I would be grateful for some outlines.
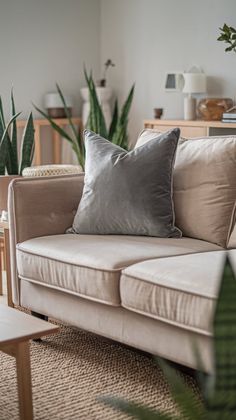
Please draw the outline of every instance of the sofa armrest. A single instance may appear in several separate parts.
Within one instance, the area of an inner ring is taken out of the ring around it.
[[[8,207],[9,215],[10,237],[11,271],[13,295],[13,303],[19,304],[18,277],[16,267],[16,244],[27,240],[36,237],[51,235],[62,234],[71,226],[82,195],[84,180],[84,174],[79,174],[75,175],[59,176],[36,178],[18,178],[13,180],[9,186]]]

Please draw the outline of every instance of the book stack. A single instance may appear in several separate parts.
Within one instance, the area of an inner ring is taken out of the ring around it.
[[[222,122],[232,123],[236,123],[236,106],[234,106],[234,107],[230,109],[226,112],[223,113],[222,118]]]

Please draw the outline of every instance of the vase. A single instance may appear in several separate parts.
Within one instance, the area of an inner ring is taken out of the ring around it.
[[[222,118],[223,113],[225,112],[233,106],[233,100],[229,98],[203,98],[205,99],[200,100],[197,107],[198,113],[201,119],[207,121],[215,121],[219,120],[219,122]]]
[[[99,103],[101,106],[103,113],[107,129],[110,125],[111,121],[111,112],[110,101],[112,97],[112,89],[108,87],[96,87],[96,91]],[[84,100],[82,112],[82,121],[84,126],[86,126],[89,115],[90,110],[89,95],[89,90],[86,86],[85,88],[81,88],[80,92],[83,99]]]
[[[66,114],[65,109],[60,96],[59,93],[54,92],[52,93],[47,93],[44,98],[44,104],[48,114],[51,118],[66,118]],[[72,115],[73,101],[72,97],[69,95],[64,95],[64,99],[70,116]]]

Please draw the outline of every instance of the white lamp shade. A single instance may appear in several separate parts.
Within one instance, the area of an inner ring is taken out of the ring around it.
[[[46,109],[53,108],[64,108],[62,101],[59,94],[57,93],[49,93],[45,95],[44,100],[45,107]],[[72,108],[73,106],[73,102],[71,96],[67,95],[63,95],[67,106],[68,108]]]
[[[203,73],[185,73],[183,74],[184,78],[184,84],[183,93],[205,93],[206,91],[206,75]]]

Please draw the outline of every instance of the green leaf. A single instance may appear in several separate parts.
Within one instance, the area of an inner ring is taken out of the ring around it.
[[[131,88],[127,98],[122,108],[121,113],[120,120],[120,124],[123,124],[127,122],[128,118],[128,116],[132,102],[134,93],[135,86],[134,84]]]
[[[102,137],[107,138],[108,136],[105,120],[102,109],[97,97],[96,88],[93,80],[92,75],[88,76],[86,69],[84,69],[85,77],[89,91],[90,112],[87,124],[86,123],[87,128],[96,133],[101,135]]]
[[[112,407],[115,409],[127,414],[137,419],[142,420],[176,420],[179,418],[178,417],[170,415],[149,409],[143,406],[133,403],[128,402],[124,400],[107,396],[103,396],[105,397],[99,397],[99,400]]]
[[[188,418],[192,420],[200,420],[204,418],[204,408],[198,400],[194,393],[191,390],[185,383],[181,376],[177,374],[174,368],[173,368],[162,360],[158,358],[158,363],[162,370],[168,382],[172,392],[172,396],[176,403],[184,418]]]
[[[83,142],[81,141],[81,137],[80,132],[77,131],[72,121],[71,117],[70,112],[67,106],[62,92],[58,84],[56,84],[57,90],[61,99],[62,103],[63,104],[65,113],[69,123],[71,129],[74,136],[74,141],[72,138],[74,145],[73,149],[75,152],[79,163],[82,167],[84,170],[84,153]]]
[[[219,38],[216,40],[227,42],[229,42],[229,36],[225,34],[221,34]]]
[[[208,399],[208,410],[216,415],[218,413],[224,414],[232,412],[236,413],[236,280],[229,259],[227,259],[225,266],[217,304],[216,308],[214,324],[214,334],[215,370],[215,379],[212,393],[214,395]]]
[[[122,108],[120,117],[119,117],[117,122],[116,129],[112,137],[112,142],[127,150],[128,148],[128,139],[127,130],[128,120],[128,116],[132,102],[134,93],[134,86],[135,88],[134,84],[131,88],[127,98]]]
[[[5,123],[3,113],[2,100],[0,96],[0,142],[2,141],[3,135],[5,128]],[[5,148],[5,143],[0,150],[0,175],[4,175],[5,174],[5,170],[6,162],[4,164]],[[3,172],[4,170],[4,174]]]
[[[108,138],[111,142],[113,137],[113,136],[117,128],[118,116],[118,102],[116,98],[113,111],[112,119],[109,130]]]
[[[228,25],[225,23],[223,27],[223,31],[227,33],[230,33],[230,29]]]
[[[37,106],[33,104],[34,108],[46,119],[47,119],[53,129],[59,133],[60,135],[61,136],[65,138],[71,143],[73,143],[73,139],[70,137],[68,133],[55,123],[53,119],[50,117],[43,111],[37,107]]]
[[[14,120],[12,124],[11,131],[11,153],[9,157],[10,158],[12,171],[14,174],[18,173],[18,159],[17,140],[17,129],[16,120]],[[15,106],[13,92],[13,88],[11,91],[11,99],[12,115],[16,115]]]
[[[121,125],[119,121],[115,132],[112,138],[112,142],[117,145],[121,147],[126,150],[128,150],[128,145],[127,126],[127,122],[122,125]]]
[[[3,131],[5,131],[4,130],[6,126],[4,115],[3,107],[2,102],[1,96],[0,98],[0,121],[2,128],[3,126]],[[1,139],[3,132],[1,133],[0,134],[1,134],[0,137]]]
[[[83,148],[79,149],[79,144],[82,140],[81,139],[81,134],[77,133],[76,139],[70,136],[67,132],[54,122],[54,120],[50,117],[43,111],[33,104],[34,108],[46,119],[48,120],[51,126],[55,131],[59,133],[59,135],[69,141],[77,157],[79,163],[82,167],[84,170],[84,150]]]
[[[62,103],[63,104],[65,113],[68,120],[73,133],[76,139],[77,137],[77,132],[71,118],[70,112],[67,106],[62,92],[58,84],[56,84],[57,90],[61,99]]]
[[[7,131],[6,138],[6,142],[8,143],[7,148],[7,156],[5,164],[6,169],[7,167],[7,172],[9,175],[14,174],[14,169],[12,166],[11,156],[12,154],[12,149],[9,134]],[[6,127],[2,102],[1,97],[0,100],[0,139],[2,138],[4,131]]]
[[[9,150],[9,137],[8,132],[9,128],[11,125],[20,114],[21,113],[17,113],[11,118],[4,130],[0,143],[0,173],[1,175],[5,175]]]
[[[32,158],[32,150],[34,146],[34,132],[35,132],[34,128],[32,112],[31,112],[28,118],[23,134],[22,142],[21,146],[21,150],[20,165],[19,173],[21,176],[24,169],[25,168],[31,166]]]
[[[77,139],[76,137],[77,143],[77,150],[79,150],[79,155],[75,150],[76,156],[77,154],[78,161],[84,171],[85,161],[85,149],[84,144],[83,137],[81,133],[82,132],[78,132]]]
[[[0,144],[0,175],[5,175],[6,169],[6,165],[8,153],[8,149],[7,134],[3,135]]]
[[[83,140],[80,131],[77,131],[74,124],[73,123],[71,117],[70,112],[67,106],[62,92],[58,84],[56,84],[57,89],[63,104],[66,116],[69,122],[69,124],[74,136],[74,141],[73,139],[74,145],[73,150],[75,151],[78,161],[82,168],[83,170],[84,168],[84,156],[85,154]]]

